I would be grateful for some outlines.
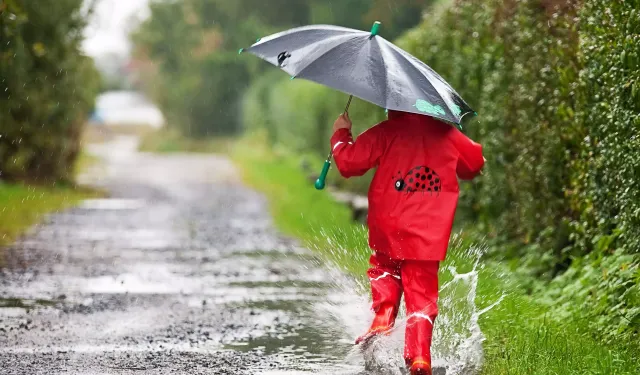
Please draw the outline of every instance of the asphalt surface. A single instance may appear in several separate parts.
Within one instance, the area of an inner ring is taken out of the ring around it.
[[[110,143],[94,146],[91,150],[105,161],[84,177],[84,182],[107,189],[109,198],[86,201],[77,208],[51,215],[6,251],[7,266],[0,275],[0,374],[358,374],[363,373],[362,357],[352,345],[353,337],[368,324],[366,303],[340,275],[324,267],[310,252],[277,233],[272,226],[264,197],[242,186],[233,165],[225,158],[208,155],[176,155],[164,156],[136,153],[136,138],[121,137]]]

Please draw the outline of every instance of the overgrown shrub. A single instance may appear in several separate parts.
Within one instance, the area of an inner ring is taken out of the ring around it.
[[[6,180],[55,181],[70,181],[73,177],[73,164],[79,152],[79,137],[88,112],[91,108],[99,85],[99,78],[91,60],[81,54],[79,49],[84,25],[84,16],[81,12],[82,0],[63,0],[56,2],[55,6],[44,6],[33,1],[17,0],[0,4],[0,86],[0,167],[0,179]]]
[[[248,86],[249,74],[246,64],[241,62],[236,54],[217,54],[206,57],[198,63],[193,77],[195,85],[184,97],[184,105],[183,120],[190,127],[184,130],[185,135],[195,137],[205,135],[232,135],[237,133],[241,126],[240,101],[241,96]],[[212,75],[211,72],[219,72]]]
[[[319,173],[322,166],[319,162],[321,157],[325,159],[330,150],[329,139],[332,133],[333,122],[344,110],[348,100],[347,95],[315,83],[303,80],[292,80],[281,72],[277,71],[257,81],[246,94],[242,111],[245,115],[245,121],[248,131],[267,130],[267,136],[272,146],[284,148],[295,153],[312,155],[317,164],[309,165],[313,172]],[[354,135],[385,119],[384,109],[358,99],[354,98],[349,109],[349,113],[354,125]],[[366,193],[372,174],[370,173],[360,178],[349,180],[342,180],[333,167],[328,179],[332,184],[362,193]]]

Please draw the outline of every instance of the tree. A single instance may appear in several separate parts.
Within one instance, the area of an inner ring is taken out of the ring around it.
[[[45,181],[58,180],[69,181],[73,178],[72,167],[79,150],[79,137],[88,112],[93,105],[99,81],[97,73],[91,60],[80,53],[80,44],[85,23],[82,0],[61,0],[51,7],[45,7],[32,1],[22,0],[4,1],[0,6],[0,74],[2,78],[0,86],[0,119],[0,178],[7,180],[24,180]]]

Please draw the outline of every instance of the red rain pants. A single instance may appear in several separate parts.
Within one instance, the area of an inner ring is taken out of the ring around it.
[[[438,277],[439,261],[407,260],[396,260],[379,253],[371,255],[370,262],[371,266],[368,272],[372,290],[372,308],[376,315],[373,325],[392,327],[395,321],[403,292],[404,291],[407,316],[405,339],[404,357],[408,364],[414,361],[426,361],[431,365],[431,347],[433,326],[438,312],[437,302],[438,298]]]

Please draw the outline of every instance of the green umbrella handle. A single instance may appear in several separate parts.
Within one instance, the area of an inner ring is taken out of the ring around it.
[[[320,175],[316,181],[315,182],[315,187],[318,191],[324,189],[325,185],[326,178],[331,165],[332,152],[330,152],[327,158],[324,163],[323,168]],[[344,112],[347,113],[354,95],[351,95],[349,98]]]
[[[324,189],[325,185],[326,178],[331,165],[331,159],[332,155],[331,152],[326,160],[325,160],[322,171],[315,183],[315,189],[320,190]]]

